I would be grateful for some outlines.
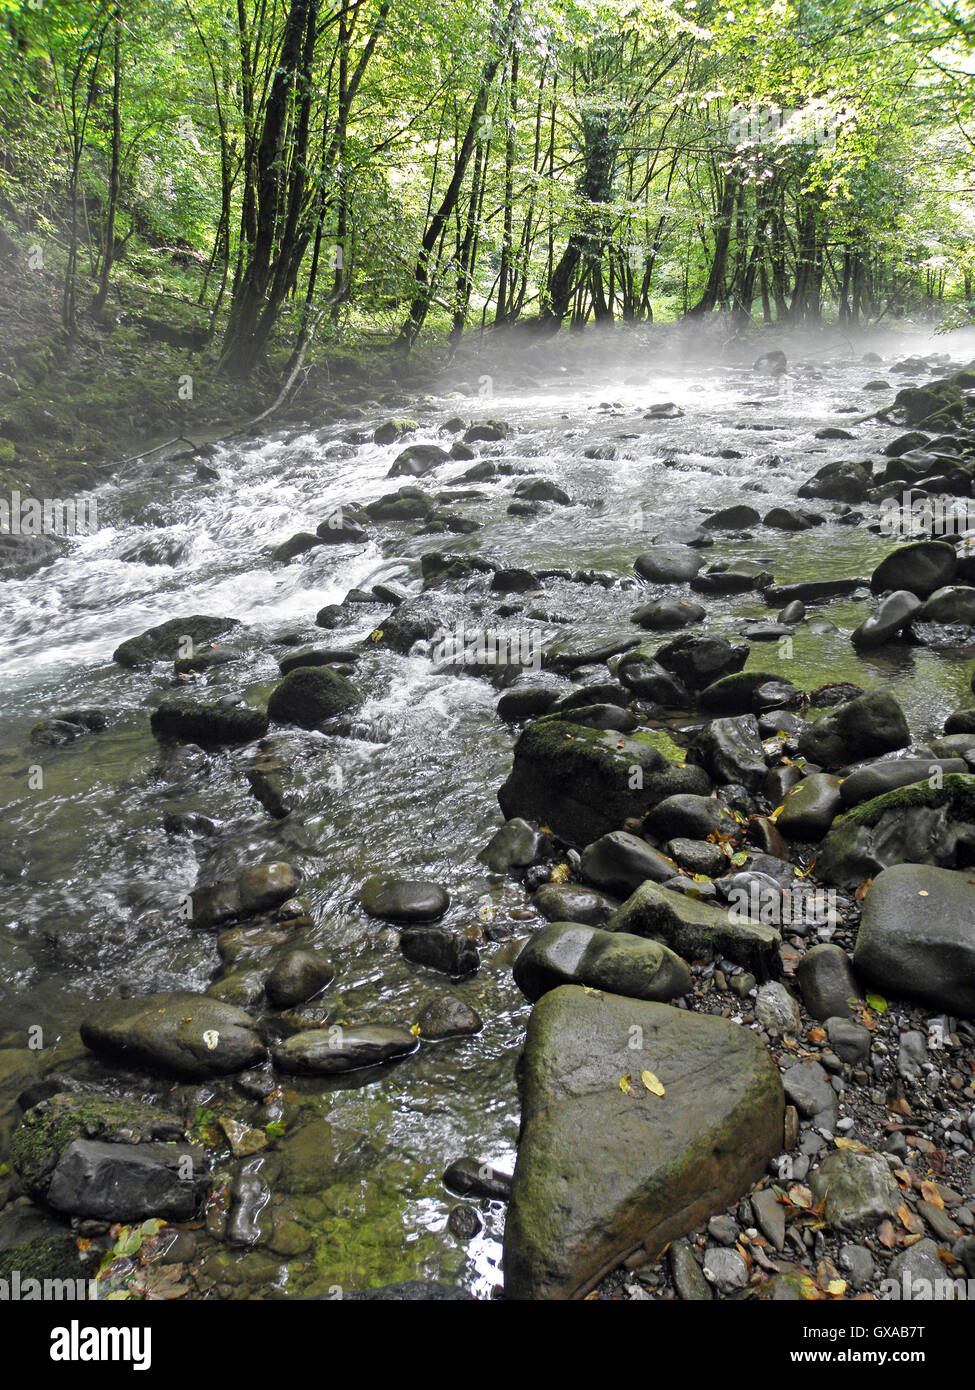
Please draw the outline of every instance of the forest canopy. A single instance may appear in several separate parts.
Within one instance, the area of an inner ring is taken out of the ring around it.
[[[543,331],[595,321],[670,320],[722,311],[738,323],[862,323],[928,312],[949,323],[972,319],[975,132],[971,71],[975,19],[967,6],[909,0],[878,5],[825,0],[294,0],[0,0],[0,255],[23,256],[38,246],[58,269],[62,328],[74,335],[82,312],[111,324],[125,279],[192,307],[193,346],[213,348],[225,373],[246,376],[273,351],[292,363],[312,333],[412,344],[517,321]]]

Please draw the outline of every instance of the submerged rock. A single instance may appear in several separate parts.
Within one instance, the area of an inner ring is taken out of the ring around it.
[[[589,995],[578,986],[562,986],[544,995],[532,1012],[520,1065],[522,1128],[504,1239],[505,1293],[512,1299],[559,1300],[580,1298],[607,1272],[642,1247],[653,1257],[667,1244],[745,1193],[781,1146],[784,1103],[778,1069],[756,1036],[722,1019],[609,994]],[[659,1082],[663,1096],[646,1089],[641,1079],[644,1070]]]
[[[221,702],[204,702],[178,697],[164,700],[152,714],[150,720],[152,730],[158,737],[196,743],[206,747],[250,742],[264,736],[269,728],[267,714],[243,704],[225,704]]]
[[[273,1062],[281,1071],[301,1075],[332,1075],[374,1066],[402,1058],[417,1050],[419,1042],[410,1030],[398,1027],[366,1025],[356,1027],[348,1026],[299,1032],[272,1049]]]
[[[404,931],[400,937],[400,948],[406,960],[440,971],[453,977],[461,977],[478,969],[480,961],[478,949],[474,942],[461,934],[446,927],[430,926],[417,926]]]

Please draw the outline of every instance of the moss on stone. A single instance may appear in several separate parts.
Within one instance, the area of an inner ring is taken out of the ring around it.
[[[921,807],[936,809],[949,805],[960,819],[975,821],[975,775],[954,773],[946,775],[940,787],[932,787],[927,779],[892,790],[863,803],[837,818],[836,825],[873,827],[886,812]]]

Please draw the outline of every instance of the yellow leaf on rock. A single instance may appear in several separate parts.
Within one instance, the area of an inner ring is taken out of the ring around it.
[[[654,1074],[648,1070],[644,1070],[641,1074],[641,1079],[646,1090],[659,1097],[665,1096],[665,1088]]]

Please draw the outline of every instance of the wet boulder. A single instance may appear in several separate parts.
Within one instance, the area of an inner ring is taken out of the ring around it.
[[[284,861],[267,861],[249,866],[239,875],[195,887],[192,896],[192,925],[199,929],[211,929],[235,921],[244,920],[275,909],[293,897],[298,887],[298,877],[291,865]]]
[[[924,387],[907,387],[897,392],[890,414],[895,415],[905,424],[912,427],[921,426],[938,430],[950,428],[961,419],[963,400],[959,387],[946,380],[934,382]]]
[[[555,720],[536,722],[525,727],[515,745],[512,771],[497,795],[505,818],[519,817],[542,824],[570,843],[584,845],[622,826],[627,817],[641,817],[652,802],[645,783],[649,777],[671,765],[653,742],[639,734],[632,737]]]
[[[695,735],[691,745],[694,758],[703,765],[710,776],[718,782],[738,783],[754,790],[762,787],[768,771],[756,717],[752,714],[715,719]]]
[[[965,867],[975,859],[975,776],[954,773],[943,777],[933,786],[930,778],[890,791],[854,807],[836,820],[821,846],[817,859],[817,876],[824,882],[852,889],[891,866],[902,863],[927,864],[943,868]]]
[[[430,444],[415,444],[409,446],[398,454],[387,474],[390,478],[403,476],[418,477],[425,475],[450,459],[449,453],[439,446]]]
[[[520,953],[513,967],[514,980],[532,1003],[547,991],[563,984],[576,984],[632,998],[665,1002],[686,993],[691,987],[690,973],[684,961],[667,948],[654,941],[620,932],[610,932],[576,923],[553,922],[533,934]]]
[[[251,742],[264,736],[269,728],[267,714],[241,703],[218,701],[199,701],[184,697],[175,697],[163,700],[150,717],[151,730],[158,737],[199,744],[204,747],[213,747]]]
[[[298,532],[276,546],[271,552],[271,560],[278,563],[287,563],[301,555],[310,552],[322,543],[319,537],[309,532]]]
[[[891,866],[876,876],[865,897],[854,953],[854,964],[858,974],[875,989],[891,998],[916,1000],[928,1007],[967,1017],[975,1017],[975,885],[970,874],[919,864],[904,863]]]
[[[658,600],[634,610],[631,616],[630,621],[646,630],[661,630],[678,629],[701,622],[706,615],[706,610],[701,606],[690,601],[668,600]]]
[[[724,638],[683,634],[659,649],[655,655],[656,661],[691,690],[701,690],[723,676],[742,671],[750,651],[747,644],[733,644]]]
[[[203,1079],[243,1070],[260,1062],[266,1053],[254,1019],[242,1010],[203,995],[179,992],[106,1001],[94,1007],[81,1024],[81,1039],[93,1052],[130,1066],[145,1067],[188,1079]]]
[[[193,1217],[207,1189],[208,1168],[203,1150],[184,1144],[164,1143],[124,1144],[77,1138],[67,1147],[52,1175],[46,1198],[52,1208],[70,1216],[113,1222],[136,1222],[152,1216],[173,1221],[188,1221]]]
[[[692,960],[722,956],[746,968],[760,980],[775,978],[782,972],[778,952],[781,941],[779,931],[749,918],[737,910],[699,901],[648,881],[633,893],[606,924],[607,930],[647,937],[667,945],[683,959]]]
[[[148,665],[156,661],[173,660],[192,655],[196,649],[210,643],[241,625],[238,619],[195,615],[175,618],[148,629],[138,636],[126,640],[113,652],[113,659],[120,665],[131,668]]]
[[[362,1025],[303,1031],[295,1034],[271,1050],[274,1063],[279,1070],[296,1075],[337,1075],[400,1060],[415,1052],[419,1046],[418,1038],[408,1029],[396,1026]]]
[[[704,564],[704,558],[698,551],[687,546],[675,545],[662,545],[653,547],[639,556],[634,563],[635,572],[648,582],[662,584],[677,584],[686,582],[695,577]]]
[[[396,417],[381,423],[373,433],[373,442],[379,445],[384,446],[395,442],[406,435],[418,429],[419,425],[417,421],[402,417]]]
[[[660,839],[667,840],[677,837],[705,839],[714,834],[735,835],[740,828],[731,811],[713,796],[679,793],[663,799],[646,816],[647,829]]]
[[[725,676],[705,687],[698,700],[699,707],[709,713],[725,715],[736,715],[754,712],[756,692],[768,684],[782,685],[784,693],[789,702],[798,702],[799,694],[789,682],[784,682],[777,674],[758,671],[748,671]]]
[[[735,594],[767,589],[773,583],[773,574],[759,563],[741,560],[731,563],[720,562],[691,579],[690,587],[696,592],[706,594]]]
[[[320,953],[304,949],[296,948],[285,952],[275,963],[265,981],[265,991],[271,1004],[278,1008],[286,1009],[313,998],[333,980],[335,972],[332,963]]]
[[[625,831],[614,831],[588,845],[582,855],[581,874],[588,882],[614,895],[626,897],[645,881],[665,882],[676,875],[676,864],[638,837]]]
[[[854,806],[893,790],[927,779],[956,773],[967,774],[970,770],[964,758],[923,758],[911,757],[881,760],[856,769],[843,778],[840,790],[844,807]]]
[[[506,422],[497,420],[486,420],[474,423],[465,431],[463,438],[465,443],[484,442],[498,442],[507,438],[511,433],[511,428]]]
[[[975,625],[975,587],[955,586],[945,586],[932,593],[918,609],[912,620],[918,623],[929,623]]]
[[[852,644],[859,649],[871,649],[882,645],[902,632],[916,616],[921,608],[923,601],[907,589],[900,589],[889,593],[882,599],[876,611],[854,630],[851,636]]]
[[[792,789],[785,798],[775,822],[778,829],[788,839],[818,841],[829,829],[832,822],[842,809],[841,783],[839,778],[825,773],[815,773],[807,776]]]
[[[327,517],[316,529],[316,534],[320,541],[326,544],[365,543],[368,538],[368,534],[365,529],[349,512],[338,509]]]
[[[356,686],[346,677],[329,666],[298,667],[289,672],[275,688],[268,702],[268,718],[275,723],[297,726],[307,730],[323,729],[335,717],[349,712],[362,704],[362,697]]]
[[[919,541],[897,548],[878,565],[871,577],[871,588],[874,593],[881,594],[897,590],[906,590],[924,599],[950,583],[957,567],[957,556],[953,546],[941,541]]]
[[[532,906],[549,921],[570,921],[591,926],[602,927],[610,920],[619,907],[618,899],[589,886],[567,883],[545,883],[532,895]]]
[[[395,493],[386,494],[365,506],[365,513],[373,520],[391,522],[428,519],[435,508],[434,499],[417,487],[406,483]]]
[[[833,462],[825,465],[797,489],[799,498],[830,500],[852,503],[863,500],[869,491],[871,484],[871,475],[862,464],[854,462]]]
[[[894,697],[881,687],[835,707],[805,728],[799,738],[799,752],[811,762],[827,768],[838,768],[855,761],[904,747],[910,742],[910,734],[903,711]]]
[[[520,1068],[522,1127],[504,1239],[505,1292],[510,1299],[561,1300],[581,1298],[603,1275],[638,1250],[654,1257],[669,1243],[746,1192],[781,1146],[784,1103],[778,1069],[756,1036],[721,1019],[606,993],[596,996],[570,984],[547,992],[535,1006],[528,1028]],[[638,1029],[642,1048],[633,1050],[634,1028]],[[654,1090],[644,1085],[643,1072],[652,1078]]]
[[[360,904],[369,915],[391,922],[417,923],[434,921],[442,917],[450,906],[450,896],[440,884],[424,880],[409,880],[386,872],[369,877],[363,885],[360,894]]]
[[[735,504],[722,509],[707,516],[702,524],[707,530],[739,530],[758,525],[761,520],[760,514],[753,508],[745,504]]]

